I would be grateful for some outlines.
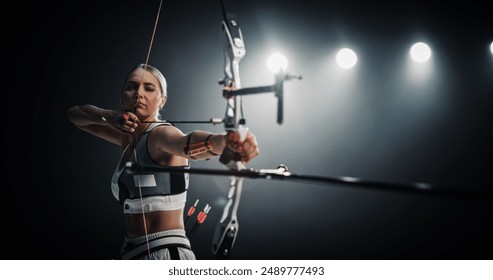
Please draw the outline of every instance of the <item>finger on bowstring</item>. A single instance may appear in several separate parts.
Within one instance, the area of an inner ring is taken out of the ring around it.
[[[127,121],[126,124],[127,130],[131,132],[134,132],[138,125],[134,122]]]
[[[120,125],[120,129],[124,131],[125,132],[130,132],[130,133],[134,132],[135,129],[137,125],[134,122],[130,121],[130,116],[126,113],[122,113],[120,119],[119,123]]]
[[[140,123],[140,121],[136,115],[132,113],[129,113],[128,116],[129,117],[129,121],[133,122],[134,123]]]
[[[123,113],[122,112],[121,117],[123,120],[124,121],[130,120],[129,119],[129,115],[128,117],[127,113]]]
[[[126,122],[127,125],[132,128],[136,128],[137,127],[137,123],[140,123],[140,121],[137,116],[133,114],[129,114],[128,116],[128,120]]]

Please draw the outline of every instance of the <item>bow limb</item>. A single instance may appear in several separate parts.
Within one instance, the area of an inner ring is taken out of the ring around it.
[[[239,229],[239,225],[237,217],[237,213],[241,196],[243,181],[243,177],[230,176],[230,188],[228,194],[228,201],[224,208],[222,216],[216,227],[213,238],[212,251],[219,258],[225,258],[229,257]],[[226,13],[223,2],[222,5],[224,18],[221,27],[225,34],[224,46],[225,68],[224,66],[225,79],[219,83],[227,87],[231,87],[237,89],[241,88],[239,68],[239,63],[246,53],[242,35],[235,15]],[[245,139],[248,129],[242,116],[241,103],[241,96],[235,96],[231,97],[227,97],[226,111],[224,121],[224,126],[226,131],[235,131],[239,133],[241,140]],[[240,162],[231,160],[227,152],[222,154],[220,160],[224,164],[231,170],[240,171],[247,167]]]

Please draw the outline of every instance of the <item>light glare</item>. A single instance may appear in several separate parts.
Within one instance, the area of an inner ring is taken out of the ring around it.
[[[282,54],[278,53],[274,53],[268,58],[267,62],[267,66],[270,72],[275,73],[279,72],[282,68],[283,72],[287,67],[288,65],[288,61],[287,60]]]
[[[431,51],[427,44],[423,43],[424,42],[420,42],[415,44],[411,47],[410,53],[411,57],[415,62],[422,63],[428,61],[431,56]]]
[[[336,58],[337,64],[341,67],[347,69],[352,68],[357,62],[357,57],[355,53],[355,52],[348,48],[343,48],[337,53]]]

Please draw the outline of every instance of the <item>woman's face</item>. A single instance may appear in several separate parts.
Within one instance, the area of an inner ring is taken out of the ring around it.
[[[162,94],[159,81],[155,75],[141,68],[136,68],[128,77],[123,86],[123,89],[121,95],[124,109],[136,114],[141,121],[156,120],[158,111],[164,104],[167,98]]]

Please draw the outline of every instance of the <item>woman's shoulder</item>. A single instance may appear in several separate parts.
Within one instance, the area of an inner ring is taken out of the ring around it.
[[[146,131],[151,133],[152,134],[156,134],[165,136],[180,135],[184,135],[184,133],[178,128],[172,124],[168,122],[161,122],[157,123],[153,123],[148,127]]]
[[[146,132],[149,132],[159,127],[174,127],[174,125],[172,123],[164,121],[160,121],[158,122],[154,122],[150,123],[148,127],[146,128]]]

